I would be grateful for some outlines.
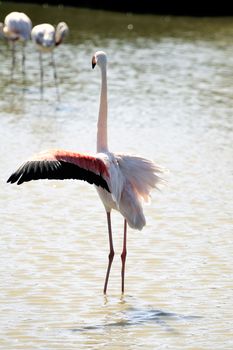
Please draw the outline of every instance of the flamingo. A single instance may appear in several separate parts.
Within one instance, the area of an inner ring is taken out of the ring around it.
[[[42,52],[50,52],[54,75],[54,79],[57,91],[57,94],[59,98],[57,79],[56,67],[54,58],[53,53],[54,48],[60,45],[68,34],[69,32],[69,28],[65,22],[61,22],[56,26],[56,30],[53,25],[46,23],[41,24],[34,26],[31,32],[31,36],[36,45],[39,52],[40,68],[41,90],[41,95],[43,95],[43,69]]]
[[[23,76],[25,73],[25,45],[26,41],[30,40],[32,25],[32,23],[30,19],[25,13],[21,12],[11,12],[5,17],[4,24],[0,22],[0,32],[3,37],[4,37],[11,43],[12,47],[12,70],[11,74],[13,79],[13,73],[15,65],[15,45],[16,41],[21,41],[23,42],[22,51],[22,66]]]
[[[145,226],[146,222],[142,206],[142,200],[148,201],[152,189],[157,187],[162,169],[152,161],[136,155],[120,154],[110,152],[108,147],[107,132],[107,55],[102,51],[97,51],[92,58],[92,67],[99,66],[101,73],[101,83],[100,102],[97,129],[97,152],[95,155],[83,154],[62,150],[54,150],[38,154],[31,158],[20,166],[9,178],[7,182],[21,184],[28,181],[43,179],[74,179],[83,180],[95,185],[98,193],[103,203],[107,216],[109,247],[108,265],[105,280],[103,292],[106,294],[111,267],[114,256],[114,252],[111,221],[111,211],[114,209],[120,212],[124,219],[123,249],[121,256],[122,263],[121,274],[121,292],[124,293],[125,265],[127,250],[127,225],[134,229],[140,230]]]

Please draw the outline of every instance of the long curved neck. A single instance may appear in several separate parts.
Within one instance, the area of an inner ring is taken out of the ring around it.
[[[56,28],[55,33],[55,46],[59,46],[62,42],[63,41],[63,37],[60,29],[58,28]]]
[[[97,127],[97,152],[107,151],[108,150],[107,137],[107,112],[108,108],[107,99],[107,79],[106,66],[102,66],[101,69],[101,86],[100,103],[98,120]]]

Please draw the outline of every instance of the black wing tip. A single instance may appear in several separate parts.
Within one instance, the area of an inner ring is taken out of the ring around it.
[[[8,177],[7,183],[12,183],[10,184],[17,183],[17,185],[18,185],[24,182],[23,176],[25,172],[25,168],[27,168],[24,166],[27,166],[28,162],[23,163],[14,173],[13,172],[9,178]],[[22,179],[23,181],[20,180]]]
[[[7,183],[11,183],[12,184],[17,182],[18,178],[16,175],[16,173],[14,173],[8,178]]]
[[[99,176],[91,171],[82,168],[74,164],[63,161],[51,161],[46,164],[46,161],[31,161],[25,163],[8,178],[7,183],[17,183],[17,185],[21,185],[22,183],[27,182],[33,180],[46,179],[57,180],[74,179],[83,180],[102,188],[111,193],[108,185],[106,181],[101,174]]]

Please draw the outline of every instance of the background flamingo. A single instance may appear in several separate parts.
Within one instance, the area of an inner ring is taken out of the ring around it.
[[[56,84],[57,94],[59,98],[59,93],[58,89],[57,78],[56,67],[53,52],[54,48],[60,45],[69,32],[69,28],[65,22],[61,22],[55,27],[50,24],[46,23],[40,24],[33,27],[31,34],[32,39],[36,44],[39,51],[40,68],[41,90],[41,95],[43,95],[43,74],[44,76],[43,68],[43,64],[42,53],[47,52],[51,52],[51,60],[53,68],[55,85]]]
[[[107,215],[109,242],[109,258],[104,287],[104,294],[106,294],[110,271],[114,255],[114,251],[111,224],[111,210],[114,209],[120,212],[124,218],[124,229],[123,248],[121,256],[122,262],[121,276],[122,276],[121,290],[124,294],[125,263],[127,251],[126,247],[127,235],[127,224],[131,227],[135,229],[141,230],[146,223],[142,207],[142,200],[148,201],[151,190],[156,187],[160,179],[158,175],[162,171],[156,164],[149,160],[138,156],[122,154],[112,153],[108,150],[107,133],[107,62],[106,53],[99,51],[93,56],[92,63],[93,69],[97,63],[100,68],[101,72],[101,88],[99,112],[97,129],[97,154],[93,156],[61,150],[57,150],[51,151],[37,155],[30,159],[20,166],[18,170],[9,177],[8,182],[20,184],[31,180],[46,179],[77,179],[86,181],[95,184],[99,195],[104,205]]]
[[[22,68],[23,76],[25,73],[25,45],[26,41],[30,40],[31,31],[32,27],[32,23],[29,17],[25,13],[19,12],[11,12],[5,17],[4,24],[0,22],[0,31],[4,37],[8,40],[11,45],[12,49],[12,68],[11,75],[13,79],[13,75],[15,64],[15,43],[18,41],[22,41]]]

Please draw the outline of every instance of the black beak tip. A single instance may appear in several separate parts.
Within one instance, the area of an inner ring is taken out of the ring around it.
[[[96,63],[92,62],[92,69],[94,69],[96,65]]]

